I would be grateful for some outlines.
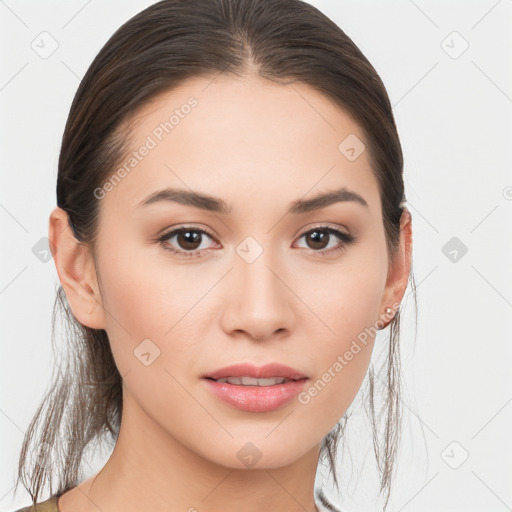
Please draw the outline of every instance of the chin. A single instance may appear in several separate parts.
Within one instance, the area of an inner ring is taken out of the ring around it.
[[[292,435],[289,430],[284,430],[278,434],[277,429],[269,436],[267,430],[263,431],[260,430],[253,436],[247,434],[234,437],[227,442],[214,442],[215,452],[203,455],[213,462],[230,469],[275,469],[292,464],[305,455],[308,449],[313,449],[317,443],[311,442],[312,447],[308,448],[304,438],[304,432],[296,432],[296,435]],[[321,439],[317,445],[320,446]]]

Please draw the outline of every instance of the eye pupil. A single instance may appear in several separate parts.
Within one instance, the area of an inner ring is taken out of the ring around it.
[[[177,236],[179,245],[185,249],[193,250],[197,248],[196,245],[200,245],[201,234],[193,231],[188,230],[186,231],[181,231]]]
[[[329,235],[329,233],[324,232],[317,230],[310,232],[309,238],[310,237],[313,241],[313,245],[311,248],[317,249],[321,249],[325,247],[327,243],[324,243],[324,239],[328,241]]]

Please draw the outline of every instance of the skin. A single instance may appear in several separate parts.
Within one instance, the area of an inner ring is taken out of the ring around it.
[[[211,394],[200,377],[205,373],[231,364],[280,362],[298,369],[315,382],[349,349],[360,332],[378,324],[388,306],[396,310],[404,294],[411,265],[412,237],[411,216],[406,210],[402,218],[400,246],[393,261],[387,259],[380,196],[367,151],[351,162],[337,148],[349,133],[365,139],[353,119],[316,90],[300,83],[285,87],[249,74],[243,78],[219,76],[215,79],[196,78],[156,98],[132,119],[131,149],[135,151],[169,114],[194,95],[199,104],[118,184],[101,199],[99,230],[94,250],[75,241],[64,211],[57,207],[51,214],[49,232],[56,268],[75,317],[86,326],[106,330],[123,383],[124,410],[118,442],[104,468],[59,498],[61,512],[107,511],[259,511],[264,510],[315,511],[313,488],[321,443],[353,401],[367,370],[374,344],[374,336],[306,405],[296,399],[274,412],[256,413],[234,409]],[[136,207],[147,195],[167,187],[189,189],[223,199],[232,209],[228,216],[172,202],[160,202],[144,207]],[[369,207],[348,200],[300,215],[286,214],[290,202],[344,187],[362,195]],[[175,236],[166,243],[180,251],[200,249],[200,257],[178,257],[154,240],[165,228],[189,226],[210,231],[192,248]],[[303,234],[319,225],[345,230],[358,239],[335,252],[344,242],[332,234],[322,247]],[[133,354],[140,343],[149,337],[161,354],[147,367]],[[263,253],[250,264],[235,251],[247,236],[254,237]],[[236,455],[250,441],[262,457],[249,469]]]

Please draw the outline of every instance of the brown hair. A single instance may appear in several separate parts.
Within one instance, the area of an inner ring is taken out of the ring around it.
[[[373,67],[349,37],[332,21],[314,7],[300,0],[164,0],[149,7],[130,19],[115,32],[92,62],[80,84],[73,101],[65,128],[58,165],[57,205],[67,212],[70,226],[77,240],[93,248],[98,226],[99,202],[92,193],[114,172],[129,148],[129,133],[126,122],[159,94],[169,91],[193,76],[213,77],[220,73],[242,76],[253,72],[280,84],[303,83],[312,86],[353,116],[363,132],[379,188],[388,255],[391,260],[400,240],[400,220],[405,199],[403,177],[403,157],[390,102],[384,85]],[[71,312],[63,288],[58,286],[52,321],[53,343],[58,309],[63,310],[68,332],[67,341],[69,358],[62,363],[50,389],[41,402],[26,432],[20,456],[16,489],[21,480],[35,504],[46,481],[52,494],[52,476],[58,477],[56,493],[60,494],[77,485],[84,451],[107,434],[115,441],[119,432],[122,409],[122,379],[116,367],[105,330],[92,329],[79,323]],[[389,348],[385,367],[384,432],[379,434],[375,413],[373,364],[369,370],[369,413],[373,430],[373,444],[381,481],[380,493],[385,490],[388,503],[401,422],[399,337],[400,329],[400,310],[390,323]],[[323,440],[321,454],[325,454],[338,489],[335,467],[337,445],[349,418],[347,414]],[[58,465],[50,464],[52,449],[57,455]],[[34,463],[28,458],[30,445],[38,463]],[[410,274],[415,298],[414,276]],[[37,437],[37,428],[41,423],[41,434]]]

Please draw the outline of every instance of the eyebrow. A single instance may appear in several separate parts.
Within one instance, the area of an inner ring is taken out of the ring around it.
[[[229,215],[233,209],[224,200],[205,194],[194,191],[181,189],[167,188],[150,194],[137,205],[137,208],[146,206],[160,202],[175,202],[183,205],[192,206],[204,210],[225,215]],[[333,204],[340,202],[354,202],[368,208],[368,204],[365,199],[355,192],[344,187],[340,189],[319,194],[310,199],[306,200],[302,199],[292,202],[289,206],[287,213],[296,214],[301,214],[324,208]]]

